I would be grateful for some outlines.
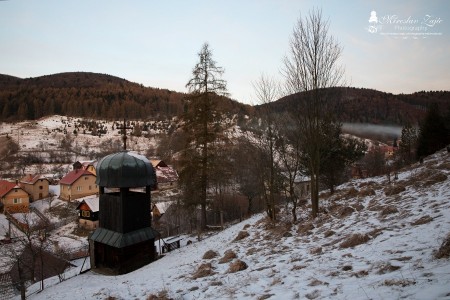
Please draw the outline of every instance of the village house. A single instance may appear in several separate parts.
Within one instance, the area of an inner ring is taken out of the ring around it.
[[[311,182],[310,177],[298,176],[297,176],[294,181],[294,186],[295,192],[300,199],[303,199],[310,195],[311,187]]]
[[[80,169],[75,169],[69,173],[60,180],[60,199],[64,200],[69,201],[83,197],[98,194],[98,187],[95,182],[96,180],[96,175],[86,170]]]
[[[0,212],[19,213],[24,213],[29,212],[29,206],[30,198],[29,194],[18,185],[18,182],[15,183],[4,180],[0,180]]]
[[[21,188],[25,190],[26,192],[30,194],[30,201],[34,201],[46,198],[49,196],[49,180],[42,176],[38,174],[32,175],[33,174],[28,174],[20,180],[19,184]]]
[[[73,164],[73,170],[79,169],[80,170],[86,170],[96,175],[96,167],[95,169],[96,162],[95,160],[92,160],[88,161],[78,161]]]
[[[176,188],[178,183],[179,177],[177,171],[163,161],[161,160],[151,160],[151,163],[154,169],[155,169],[157,181],[157,188],[161,190],[173,188]]]
[[[79,212],[79,224],[84,228],[89,230],[93,230],[97,228],[99,224],[99,198],[96,196],[83,199],[81,203],[76,208]]]

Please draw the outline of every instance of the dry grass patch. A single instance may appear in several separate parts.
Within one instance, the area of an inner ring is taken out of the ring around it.
[[[392,214],[397,213],[399,212],[397,208],[395,206],[389,205],[387,206],[386,206],[381,210],[380,215],[382,217]]]
[[[339,217],[342,218],[344,218],[350,216],[355,210],[354,208],[347,206],[340,209],[339,213]]]
[[[223,257],[219,260],[219,264],[231,262],[230,261],[237,257],[236,253],[233,250],[229,249],[227,250],[226,250]]]
[[[449,258],[450,256],[450,233],[449,233],[444,240],[437,252],[435,253],[435,257],[439,259],[442,258]]]
[[[212,250],[207,250],[209,251],[205,252],[202,258],[203,259],[212,259],[218,256],[218,253]]]
[[[307,265],[294,265],[291,269],[291,271],[295,271],[303,269],[307,267]]]
[[[343,271],[349,271],[353,270],[353,267],[350,265],[344,265],[342,268]]]
[[[437,172],[435,173],[425,181],[423,185],[424,187],[428,187],[437,183],[445,181],[448,178],[447,175],[446,175],[441,172]]]
[[[371,188],[367,187],[367,188],[360,190],[359,194],[357,195],[361,197],[372,196],[376,195],[375,190]]]
[[[392,272],[400,269],[402,267],[400,266],[396,266],[392,265],[389,263],[385,264],[382,264],[379,268],[377,274],[384,274]]]
[[[423,216],[410,224],[415,226],[425,224],[430,222],[434,219],[431,216],[428,215],[424,216]]]
[[[204,263],[199,266],[197,270],[192,276],[193,279],[196,279],[206,277],[215,274],[215,272],[213,271],[211,263]]]
[[[164,290],[162,291],[161,291],[156,294],[152,294],[148,295],[146,299],[149,300],[171,300],[173,299],[168,296],[168,292]]]
[[[322,247],[315,247],[317,248],[313,248],[309,250],[310,254],[317,255],[324,253],[322,251]]]
[[[351,275],[354,276],[358,278],[360,278],[368,275],[370,273],[366,270],[363,270],[356,272]]]
[[[239,232],[237,236],[234,240],[234,241],[238,241],[243,239],[249,236],[249,233],[247,231],[243,230]]]
[[[335,234],[336,232],[332,230],[326,230],[328,231],[324,232],[324,237],[329,237]]]
[[[393,279],[389,279],[391,280],[385,280],[383,284],[383,285],[390,286],[400,286],[405,287],[407,286],[416,284],[416,281],[409,279],[403,279],[399,280]]]
[[[386,196],[390,196],[398,194],[406,190],[405,186],[403,184],[399,184],[399,183],[392,186],[389,186],[384,189],[384,192]]]
[[[315,228],[311,221],[306,223],[298,225],[298,229],[297,231],[301,236],[304,235],[308,235],[312,234],[311,230],[313,230]]]
[[[260,250],[254,247],[251,247],[253,248],[249,248],[246,252],[246,255],[249,256],[254,254],[260,251]]]
[[[357,196],[358,196],[359,192],[356,188],[353,187],[349,189],[345,194],[345,198],[353,198]]]
[[[353,234],[350,236],[342,242],[339,246],[341,248],[348,248],[363,244],[370,240],[370,237],[366,234]]]
[[[229,265],[228,273],[233,273],[238,272],[244,270],[248,268],[248,266],[244,261],[237,259]]]

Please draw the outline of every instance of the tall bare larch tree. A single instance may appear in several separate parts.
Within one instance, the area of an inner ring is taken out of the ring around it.
[[[220,114],[217,110],[217,97],[227,95],[226,81],[222,77],[224,69],[218,66],[212,57],[212,52],[208,44],[209,43],[205,43],[198,54],[199,61],[197,62],[192,71],[192,77],[186,85],[189,92],[185,102],[184,125],[184,129],[187,134],[187,145],[183,157],[183,169],[181,172],[181,178],[185,188],[185,198],[188,204],[197,205],[201,206],[200,226],[203,230],[206,226],[206,217],[207,195],[214,157],[214,147],[221,132]]]

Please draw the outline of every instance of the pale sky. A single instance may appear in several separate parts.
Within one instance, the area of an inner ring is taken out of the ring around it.
[[[92,0],[63,1],[59,0],[8,0],[0,2],[0,73],[25,78],[64,72],[81,71],[109,74],[148,86],[186,92],[185,86],[198,59],[197,54],[204,42],[209,42],[216,63],[225,69],[224,79],[228,81],[228,89],[232,98],[244,103],[257,104],[252,84],[263,73],[279,78],[283,55],[287,54],[289,41],[295,21],[314,7],[321,8],[325,17],[329,19],[331,32],[344,48],[341,62],[345,67],[348,86],[370,88],[393,93],[408,93],[424,90],[450,90],[450,1],[414,1],[374,0],[370,1],[244,0],[180,0],[162,1],[144,0],[140,1]],[[376,12],[379,23],[369,23],[372,10]],[[369,32],[369,25],[380,26],[375,33]],[[415,32],[406,39],[398,33]],[[431,20],[438,20],[433,27],[429,26]],[[394,26],[401,25],[408,28],[399,29]],[[423,24],[426,17],[428,25]]]

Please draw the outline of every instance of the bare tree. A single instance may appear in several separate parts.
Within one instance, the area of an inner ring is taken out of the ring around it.
[[[277,100],[280,95],[280,91],[278,83],[272,78],[262,74],[258,80],[253,85],[256,96],[261,106],[262,117],[262,122],[264,122],[262,137],[262,147],[264,152],[267,156],[267,162],[263,162],[267,167],[267,172],[262,173],[267,175],[265,179],[265,186],[264,193],[266,201],[266,210],[269,217],[274,221],[276,220],[275,197],[277,190],[277,175],[276,148],[276,142],[278,133],[276,129],[276,117],[269,104]]]
[[[286,93],[293,94],[304,92],[302,96],[298,96],[298,104],[297,117],[299,129],[299,133],[303,138],[302,149],[307,158],[307,167],[311,177],[311,190],[312,216],[316,218],[319,208],[319,199],[320,151],[322,140],[320,132],[322,122],[328,122],[330,118],[330,113],[327,109],[327,88],[342,85],[344,71],[338,62],[342,52],[341,45],[329,34],[329,21],[323,19],[321,10],[313,9],[305,18],[300,17],[295,25],[290,42],[289,52],[283,60],[284,66],[281,72],[285,78]]]

